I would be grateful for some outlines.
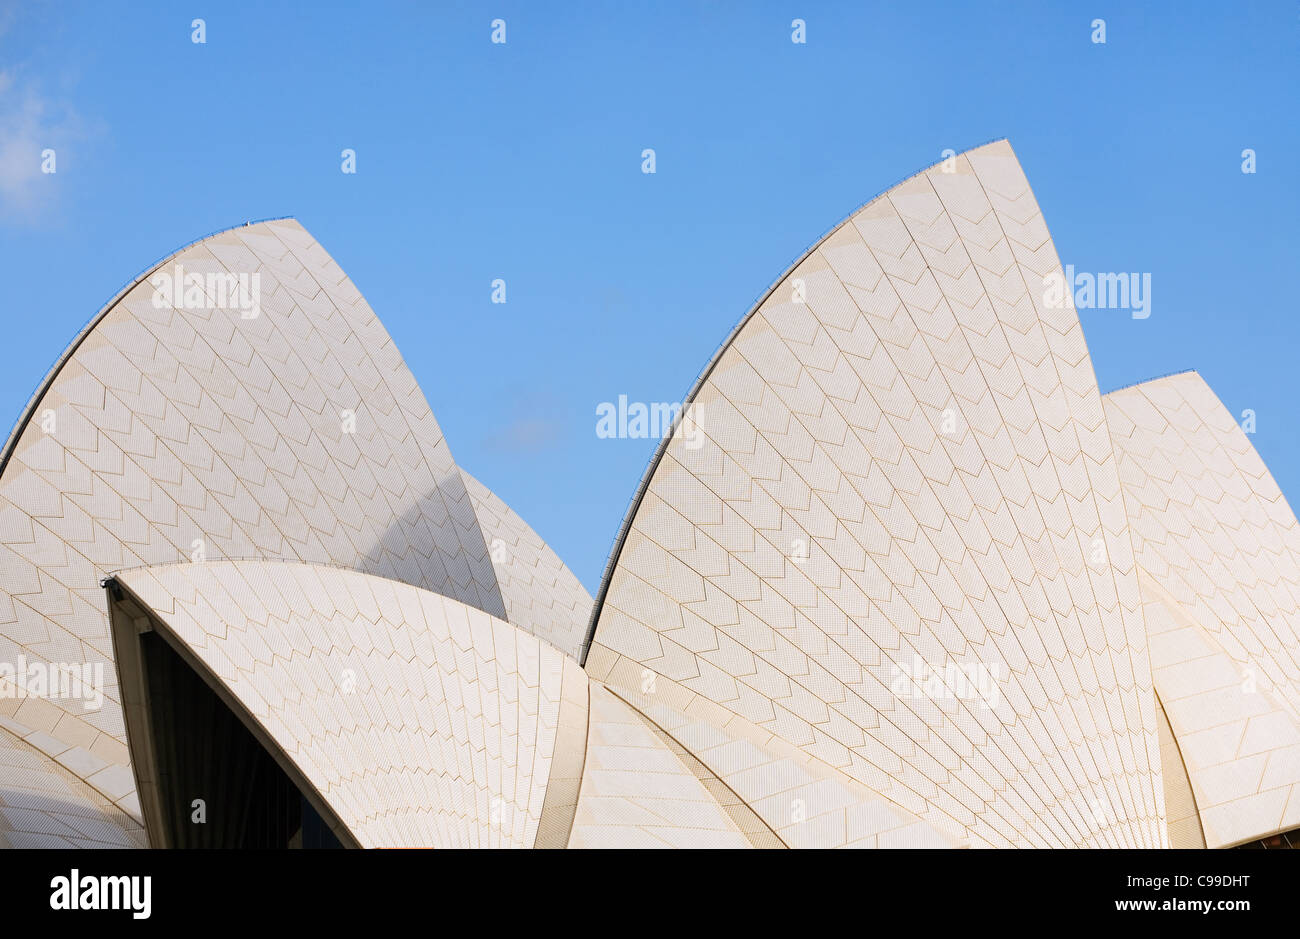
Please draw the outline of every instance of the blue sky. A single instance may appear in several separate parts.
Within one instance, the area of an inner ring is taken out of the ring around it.
[[[1110,310],[1080,311],[1101,390],[1194,366],[1234,412],[1256,411],[1254,442],[1294,505],[1300,497],[1296,293],[1300,152],[1300,8],[1293,2],[1251,3],[848,3],[788,2],[262,4],[0,3],[0,267],[6,298],[0,358],[0,420],[7,428],[63,347],[114,292],[157,259],[209,232],[265,216],[295,215],[342,265],[386,325],[423,388],[458,461],[508,501],[556,550],[592,592],[655,441],[596,437],[596,406],[603,401],[679,401],[723,337],[790,262],[862,202],[954,150],[1006,135],[1021,158],[1063,261],[1082,271],[1151,273],[1151,318]],[[57,149],[57,174],[39,174],[40,150]],[[192,44],[190,20],[206,19],[207,44]],[[492,305],[490,283],[505,278],[509,302]],[[343,148],[357,151],[357,174],[339,171]],[[492,19],[506,19],[507,43],[490,43]],[[807,44],[790,42],[793,18],[806,20]],[[657,173],[641,173],[642,149],[656,149]],[[1244,148],[1257,151],[1257,173],[1240,172]],[[1091,21],[1106,19],[1106,44],[1093,44]]]

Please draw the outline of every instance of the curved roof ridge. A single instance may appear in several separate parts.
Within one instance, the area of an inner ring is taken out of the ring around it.
[[[499,617],[505,613],[496,577],[449,448],[423,393],[380,320],[337,262],[296,219],[238,226],[198,240],[152,265],[99,312],[63,355],[26,408],[0,465],[0,489],[12,518],[3,538],[14,576],[0,584],[0,651],[49,663],[78,641],[92,662],[104,664],[102,705],[86,716],[69,701],[47,701],[54,738],[71,745],[91,731],[102,734],[104,756],[126,798],[136,798],[107,611],[91,588],[114,570],[204,556],[296,557],[305,561],[334,562],[445,594]],[[270,315],[243,331],[236,303],[152,304],[154,285],[178,263],[205,273],[259,272]],[[357,427],[344,415],[359,404],[369,414]],[[41,427],[45,409],[59,412],[57,426]],[[16,584],[38,583],[33,596],[15,594]],[[95,523],[92,538],[82,538],[86,516]]]
[[[58,356],[51,367],[38,383],[36,388],[21,411],[0,451],[0,473],[4,472],[14,447],[35,411],[37,406],[63,367],[102,319],[134,288],[169,261],[192,247],[223,234],[244,228],[276,221],[290,220],[297,221],[294,216],[286,215],[245,221],[241,224],[215,230],[182,245],[152,263],[124,285],[88,320]]]
[[[1192,812],[1172,821],[1197,818],[1206,847],[1231,847],[1290,831],[1300,825],[1300,766],[1281,757],[1300,729],[1300,603],[1291,586],[1300,580],[1300,528],[1294,510],[1248,434],[1207,381],[1193,370],[1163,377],[1189,376],[1186,380],[1128,394],[1102,396],[1133,538],[1133,559],[1139,573],[1148,635],[1153,689],[1160,700],[1193,797]],[[1270,766],[1263,779],[1249,780],[1251,760]],[[1190,683],[1185,665],[1194,658],[1200,665]],[[1252,746],[1237,747],[1250,725]]]
[[[121,577],[111,603],[131,616],[143,614],[176,654],[206,682],[344,842],[366,847],[459,846],[532,847],[541,823],[539,810],[557,751],[574,744],[545,729],[558,724],[565,670],[563,653],[502,618],[448,595],[355,569],[332,581],[330,589],[304,600],[318,585],[319,564],[300,562],[269,572],[266,561],[215,562],[204,561],[140,568]],[[434,739],[448,744],[424,747],[425,721],[406,719],[408,709],[449,684],[456,675],[470,695],[481,695],[486,705]],[[282,613],[301,628],[278,631],[303,669],[285,682],[270,681],[277,664],[256,652],[258,638],[271,631]],[[504,738],[500,753],[487,756],[488,774],[482,778],[451,773],[460,750],[493,733]],[[141,806],[147,828],[157,834],[164,811],[156,769],[141,761]],[[344,628],[361,608],[376,631],[392,636],[400,630],[427,639],[404,651]],[[467,642],[481,669],[470,674],[457,670],[460,645],[437,638],[450,633]],[[394,780],[395,797],[376,799],[368,789],[370,780],[381,775]],[[153,747],[147,723],[134,724],[134,707],[128,721],[135,747]],[[138,655],[118,662],[125,674],[142,677],[149,668]],[[329,679],[345,667],[353,669],[354,688]],[[332,738],[320,760],[302,754],[325,738]],[[532,757],[510,763],[507,758],[531,739]],[[341,704],[354,692],[365,704],[358,711]],[[375,760],[374,753],[403,753],[401,761]],[[231,659],[249,664],[230,671],[221,666]],[[321,717],[319,728],[311,727],[306,715]],[[133,706],[135,683],[123,695]]]
[[[1121,391],[1145,385],[1168,378],[1190,374],[1198,374],[1197,369],[1193,368],[1187,368],[1149,377],[1121,385],[1101,394],[1103,397]]]
[[[1102,495],[1120,489],[1099,394],[1076,312],[1039,296],[1036,278],[1061,267],[1040,209],[1013,147],[1001,141],[935,165],[860,209],[783,278],[745,322],[691,399],[642,494],[604,593],[585,663],[590,676],[618,688],[656,684],[659,697],[727,719],[739,714],[806,755],[824,758],[924,818],[951,820],[972,842],[1000,846],[1164,845],[1149,679],[1143,672],[1146,639],[1122,503]],[[1069,701],[1107,694],[1142,723],[1081,713]],[[998,697],[969,690],[964,659],[975,659]],[[1132,674],[1095,667],[1095,655],[1132,660]],[[961,772],[938,778],[933,767],[950,764],[960,750]],[[999,795],[977,800],[960,777]]]
[[[862,211],[894,190],[940,165],[950,157],[944,157],[889,185],[859,205],[816,239],[762,292],[716,348],[704,367],[698,372],[671,425],[661,438],[645,468],[616,534],[605,564],[580,652],[579,663],[585,663],[613,573],[636,512],[648,488],[650,481],[690,404],[709,377],[718,362],[737,336],[772,293],[820,246]],[[991,139],[955,154],[952,158],[968,155],[998,143],[1010,143],[1008,138],[1004,136]]]

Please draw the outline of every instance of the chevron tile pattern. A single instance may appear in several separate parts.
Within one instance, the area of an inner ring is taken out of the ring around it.
[[[338,266],[298,223],[287,219],[234,229],[197,243],[159,265],[159,273],[260,275],[260,313],[255,319],[203,295],[180,305],[154,303],[154,287],[146,277],[115,301],[60,366],[33,404],[32,418],[9,444],[0,482],[0,661],[100,663],[108,681],[106,706],[90,714],[75,706],[48,731],[67,745],[86,745],[131,776],[100,578],[112,570],[189,560],[196,556],[285,558],[347,566],[441,592],[501,617],[505,612],[469,497],[427,403],[380,322]],[[113,803],[138,817],[130,785]]]
[[[461,474],[491,559],[503,602],[507,621],[546,641],[574,659],[579,659],[594,601],[577,578],[542,539],[507,504],[461,468]]]
[[[150,626],[181,651],[349,843],[380,847],[1227,847],[1300,827],[1300,525],[1243,431],[1198,375],[1186,372],[1100,396],[1075,309],[1054,301],[1048,278],[1063,277],[1046,224],[1009,143],[1000,140],[938,164],[870,201],[811,249],[742,322],[706,370],[644,479],[595,602],[558,556],[500,499],[456,464],[423,395],[378,319],[339,267],[295,220],[277,220],[225,231],[179,251],[113,300],[56,365],[0,455],[0,847],[143,846],[160,817],[160,789],[149,738],[145,664],[125,639]],[[102,670],[102,698],[32,691],[39,675],[85,664]],[[256,310],[221,300],[222,276],[257,276]],[[154,286],[179,269],[199,279],[166,298]]]
[[[1207,846],[1224,847],[1300,826],[1300,524],[1247,436],[1199,375],[1188,371],[1106,394],[1105,407],[1118,457],[1144,599],[1154,681],[1187,771]]]
[[[73,770],[87,774],[97,758],[80,748],[66,746],[45,732],[30,732],[24,740],[18,736],[25,728],[0,715],[0,848],[125,848],[145,846],[145,834],[141,824],[115,805],[109,796],[86,783]],[[109,765],[99,759],[97,766],[104,769]]]
[[[640,499],[610,577],[585,667],[614,688],[639,689],[647,671],[678,711],[703,698],[806,752],[948,835],[976,846],[1159,846],[1167,843],[1155,712],[1139,591],[1114,457],[1087,349],[1073,308],[1047,308],[1042,281],[1059,266],[1046,226],[1010,146],[1001,140],[912,178],[864,207],[825,239],[779,283],[733,336],[690,400],[696,434],[670,437]],[[970,694],[948,675],[969,663],[982,663],[995,676],[996,701]],[[894,693],[898,677],[933,671],[943,676],[936,694]]]
[[[361,844],[368,847],[532,847],[537,834],[556,739],[565,659],[557,650],[505,622],[464,603],[407,584],[357,572],[297,563],[211,560],[202,564],[155,566],[117,574],[118,582],[149,608],[245,708],[292,761]]]

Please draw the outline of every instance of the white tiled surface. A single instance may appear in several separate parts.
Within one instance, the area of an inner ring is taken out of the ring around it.
[[[573,658],[565,657],[563,664],[563,683],[553,755],[546,785],[545,799],[534,847],[541,849],[562,849],[568,845],[583,775],[589,720],[589,683],[586,674]]]
[[[0,715],[0,847],[24,848],[109,847],[142,847],[145,842],[143,827],[105,794],[80,779],[76,773],[92,776],[105,763],[81,748],[70,748],[37,731],[24,740],[15,735],[19,725]]]
[[[1197,373],[1190,372],[1159,379],[1105,395],[1106,411],[1120,466],[1144,597],[1154,679],[1187,770],[1208,847],[1231,845],[1300,826],[1300,524],[1245,433]]]
[[[566,659],[560,652],[513,626],[461,602],[396,581],[336,568],[281,562],[211,561],[125,571],[117,578],[163,622],[231,692],[307,778],[363,846],[482,847],[532,847],[537,834],[556,737]]]
[[[550,548],[513,510],[475,478],[461,469],[462,476],[491,558],[509,622],[548,642],[575,659],[579,658],[594,601],[577,578]]]
[[[129,763],[100,577],[112,570],[189,560],[196,539],[204,540],[207,558],[264,557],[337,564],[404,581],[456,598],[501,617],[505,612],[470,500],[427,403],[386,332],[343,271],[297,222],[288,219],[238,228],[210,237],[163,263],[163,271],[260,273],[262,314],[246,321],[236,309],[155,309],[148,278],[115,302],[45,389],[0,481],[0,661],[93,662],[104,664],[108,701],[99,712],[64,709],[68,719],[44,729],[70,744],[101,733],[118,746],[100,743],[102,757],[125,768]],[[342,411],[356,412],[356,434],[343,433]],[[55,414],[55,432],[46,434],[41,421],[47,410]]]
[[[909,179],[857,212],[809,253],[736,334],[697,393],[692,414],[704,444],[674,437],[653,476],[614,571],[585,674],[575,667],[592,599],[544,542],[496,496],[455,466],[426,402],[383,328],[342,271],[294,220],[224,231],[161,265],[262,274],[262,316],[244,321],[237,311],[155,309],[147,280],[115,302],[43,391],[0,479],[0,661],[102,662],[109,701],[96,713],[57,699],[0,697],[0,845],[143,844],[99,577],[117,569],[265,726],[364,844],[651,846],[1195,845],[1228,846],[1300,824],[1300,526],[1246,436],[1196,374],[1175,375],[1100,398],[1075,311],[1045,306],[1043,276],[1060,269],[1043,219],[1009,145],[1000,140]],[[998,706],[960,696],[895,694],[899,666],[985,663],[1000,673]],[[342,433],[342,411],[356,411],[356,435]],[[197,537],[210,560],[187,565]]]
[[[750,841],[700,780],[658,735],[651,723],[608,689],[594,682],[590,687],[590,725],[582,783],[569,848],[751,848]]]
[[[700,761],[787,846],[792,848],[961,847],[965,843],[951,833],[939,831],[796,747],[734,715],[730,715],[697,699],[695,705],[708,716],[684,715],[650,696],[626,691],[627,700]]]
[[[1156,721],[1140,599],[1115,461],[1082,332],[1073,308],[1046,309],[1042,277],[1060,268],[1045,224],[1008,143],[999,141],[958,157],[954,174],[931,168],[873,201],[827,237],[773,292],[734,337],[694,399],[693,418],[705,437],[696,449],[686,433],[672,439],[638,509],[612,577],[586,666],[595,678],[636,690],[650,671],[669,702],[686,711],[697,697],[721,706],[844,773],[940,830],[958,831],[973,845],[1166,845]],[[995,710],[978,701],[890,693],[896,669],[955,662],[998,668],[1002,701]]]
[[[1206,847],[1199,814],[1182,754],[1158,695],[1156,703],[1167,821],[1170,839],[1170,847],[1177,849]]]

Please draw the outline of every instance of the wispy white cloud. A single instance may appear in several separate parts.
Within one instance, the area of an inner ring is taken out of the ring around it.
[[[488,450],[521,455],[535,454],[551,448],[557,444],[565,429],[560,423],[546,418],[535,417],[517,419],[502,427],[498,432],[488,436],[483,443]]]
[[[17,72],[11,69],[0,72],[0,216],[7,221],[36,221],[55,205],[60,156],[60,151],[85,137],[83,123],[67,104],[42,95],[34,82],[21,80]],[[56,170],[51,174],[42,168]]]
[[[541,393],[533,392],[519,395],[510,418],[483,439],[483,446],[490,451],[519,456],[534,455],[558,446],[571,430],[559,416],[565,413],[562,404],[554,396]]]
[[[91,136],[91,129],[97,123],[84,121],[66,96],[47,92],[35,69],[36,63],[19,60],[13,53],[21,49],[20,34],[8,35],[20,18],[20,13],[32,12],[13,0],[0,0],[0,44],[6,63],[0,70],[0,222],[35,223],[48,220],[57,205],[60,176],[65,178],[71,151]]]

